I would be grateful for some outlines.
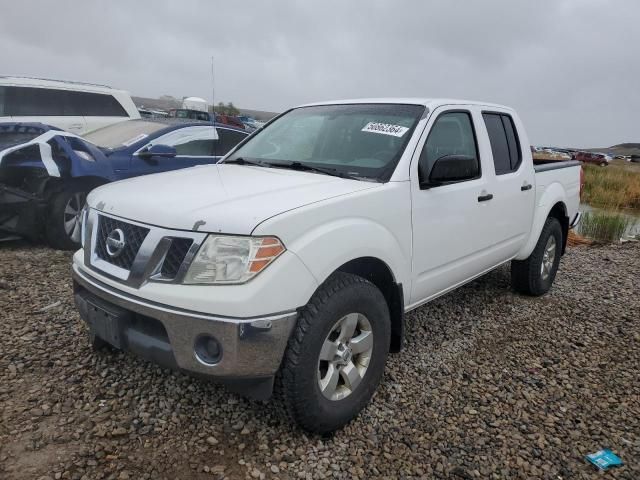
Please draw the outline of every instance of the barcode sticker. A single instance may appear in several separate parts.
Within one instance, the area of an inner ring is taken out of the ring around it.
[[[407,127],[390,124],[374,122],[370,122],[364,126],[362,130],[364,132],[369,132],[381,134],[389,135],[397,137],[401,137],[410,129]]]

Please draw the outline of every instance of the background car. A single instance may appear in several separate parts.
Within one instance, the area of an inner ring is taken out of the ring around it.
[[[251,117],[243,115],[239,115],[237,118],[244,124],[245,128],[246,129],[252,132],[260,128],[255,119]]]
[[[605,155],[595,153],[578,151],[573,158],[584,163],[588,163],[603,166],[608,166],[608,161]]]
[[[169,110],[169,117],[176,118],[185,119],[189,119],[203,121],[212,121],[211,115],[207,112],[202,111],[198,110],[188,109],[183,108],[181,109],[173,109]],[[224,123],[223,121],[219,123]]]
[[[82,134],[111,124],[133,119],[139,119],[140,115],[128,92],[102,85],[25,77],[0,76],[0,121],[19,122],[41,122],[77,134]]]
[[[217,123],[229,125],[241,129],[246,129],[244,123],[237,117],[229,115],[221,114],[216,114],[215,117]]]
[[[15,150],[0,156],[0,236],[19,236],[35,239],[44,236],[52,247],[62,249],[76,249],[80,238],[79,223],[80,213],[88,193],[98,186],[117,180],[200,165],[215,163],[248,135],[246,131],[207,122],[143,119],[115,124],[95,131],[82,137],[72,136],[54,127],[37,123],[12,123],[0,124],[0,153],[8,148]]]

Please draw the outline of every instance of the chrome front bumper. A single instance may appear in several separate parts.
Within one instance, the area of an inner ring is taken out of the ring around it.
[[[140,299],[108,286],[80,270],[75,264],[73,268],[74,292],[77,307],[83,320],[89,323],[88,308],[97,303],[102,304],[108,309],[110,305],[131,320],[125,320],[120,328],[122,340],[120,347],[167,366],[222,380],[243,379],[272,379],[279,367],[297,315],[295,311],[255,318],[237,318],[223,317],[180,309]],[[215,365],[204,363],[195,353],[195,341],[204,334],[216,339],[221,347],[221,356]]]

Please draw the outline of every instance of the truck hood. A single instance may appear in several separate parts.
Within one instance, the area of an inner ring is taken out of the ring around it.
[[[109,184],[94,190],[88,197],[89,207],[127,219],[172,229],[192,230],[238,234],[250,234],[259,223],[275,215],[313,203],[363,190],[378,187],[378,183],[353,180],[313,173],[274,168],[220,164],[189,168],[172,172],[149,175]]]

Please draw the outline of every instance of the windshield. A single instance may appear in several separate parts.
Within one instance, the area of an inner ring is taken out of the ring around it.
[[[424,111],[425,106],[397,104],[355,104],[351,105],[328,105],[305,107],[292,110],[276,120],[251,138],[224,161],[243,159],[266,163],[295,162],[314,167],[329,168],[353,177],[375,178],[384,181],[389,179]]]
[[[129,146],[157,131],[166,128],[166,124],[141,120],[129,120],[104,127],[84,135],[84,139],[100,147],[113,149],[116,148]]]

